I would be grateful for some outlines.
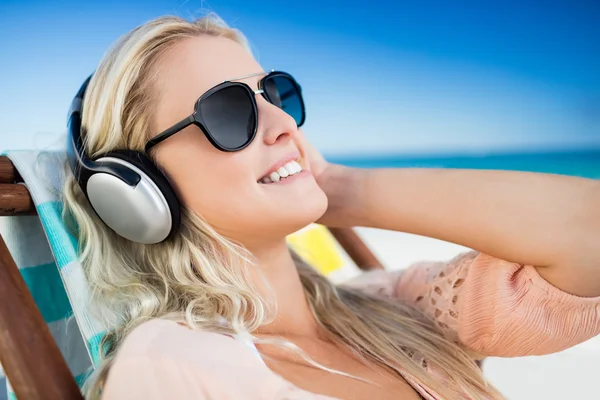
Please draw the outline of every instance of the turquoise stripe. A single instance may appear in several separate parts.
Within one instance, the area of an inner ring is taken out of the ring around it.
[[[76,252],[78,248],[77,240],[67,231],[62,219],[62,211],[63,207],[61,202],[57,201],[52,201],[38,205],[37,210],[43,225],[54,256],[60,269],[71,262],[77,260],[77,256]]]
[[[70,304],[58,270],[54,262],[37,266],[20,269],[21,274],[31,293],[45,321],[49,323],[68,317],[73,312]]]
[[[93,371],[91,369],[81,374],[76,376],[75,379],[77,383],[78,387],[82,388],[86,381]]]
[[[88,346],[92,357],[93,365],[97,366],[100,360],[100,345],[102,340],[106,333],[102,331],[102,333],[97,334],[90,338],[88,342]]]
[[[1,377],[0,380],[0,400],[7,400],[8,398],[8,392],[7,381],[5,377]]]

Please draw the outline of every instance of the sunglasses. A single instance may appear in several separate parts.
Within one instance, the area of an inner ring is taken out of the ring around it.
[[[280,71],[272,71],[258,82],[258,90],[251,89],[247,84],[234,81],[265,74],[259,73],[244,76],[225,81],[210,89],[197,100],[194,111],[191,115],[167,129],[148,141],[145,147],[146,152],[159,143],[187,127],[193,124],[199,127],[213,146],[222,151],[232,152],[241,150],[248,146],[256,136],[258,121],[258,110],[255,95],[260,94],[270,103],[278,107],[295,119],[298,128],[305,122],[305,109],[300,86],[291,75]]]

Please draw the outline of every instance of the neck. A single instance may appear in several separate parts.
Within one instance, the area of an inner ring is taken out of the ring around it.
[[[255,334],[266,335],[295,336],[303,336],[314,337],[318,336],[319,329],[308,305],[307,299],[295,264],[285,241],[285,240],[251,250],[257,260],[258,265],[268,282],[277,302],[277,314],[273,321],[259,328]],[[264,298],[273,298],[271,293],[264,293]],[[260,285],[261,290],[270,290]]]

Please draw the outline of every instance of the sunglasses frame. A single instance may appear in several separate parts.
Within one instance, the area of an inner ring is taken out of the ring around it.
[[[269,103],[273,104],[267,93],[264,89],[264,82],[275,77],[282,76],[288,79],[297,91],[301,107],[302,115],[302,120],[297,124],[298,128],[304,124],[306,116],[304,102],[300,85],[296,81],[291,75],[285,72],[272,70],[263,77],[258,83],[258,90],[254,90],[246,84],[242,82],[235,82],[238,80],[260,75],[265,74],[264,72],[252,74],[224,81],[208,90],[196,101],[194,111],[191,115],[182,120],[155,136],[146,143],[145,148],[146,153],[153,147],[163,141],[191,125],[195,125],[199,127],[213,146],[222,151],[229,152],[240,151],[249,145],[254,139],[256,135],[258,126],[258,109],[255,96],[260,93]],[[206,127],[205,120],[199,111],[201,102],[209,97],[216,92],[233,86],[242,87],[248,95],[252,106],[255,118],[254,126],[252,134],[247,141],[243,145],[232,148],[225,147],[218,142]]]

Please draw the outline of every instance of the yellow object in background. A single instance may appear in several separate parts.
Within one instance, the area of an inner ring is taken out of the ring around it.
[[[331,234],[324,226],[316,224],[312,224],[292,234],[287,237],[288,244],[306,261],[323,274],[327,275],[342,268],[345,264],[335,240]]]

